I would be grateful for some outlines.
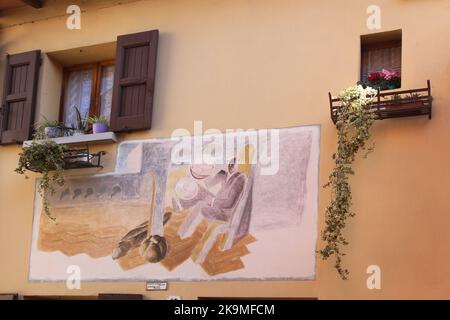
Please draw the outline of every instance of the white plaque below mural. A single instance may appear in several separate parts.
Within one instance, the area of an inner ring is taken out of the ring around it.
[[[180,146],[179,141],[168,138],[122,142],[118,147],[115,173],[85,175],[67,178],[65,185],[49,198],[50,210],[56,221],[49,219],[42,211],[42,200],[36,193],[34,215],[29,278],[33,281],[66,281],[68,266],[79,266],[82,281],[130,280],[159,281],[178,280],[299,279],[310,280],[315,278],[315,255],[317,232],[318,172],[319,162],[319,139],[320,131],[318,125],[292,128],[278,129],[278,144],[273,144],[270,137],[265,149],[258,130],[253,133],[242,132],[205,138],[201,143],[204,150],[219,150],[220,144],[226,142],[226,148],[233,144],[234,153],[224,153],[224,161],[211,164],[174,163],[173,156]],[[274,170],[267,170],[268,158]]]
[[[146,285],[146,290],[149,291],[163,291],[167,290],[168,286],[168,283],[166,282],[147,282]]]

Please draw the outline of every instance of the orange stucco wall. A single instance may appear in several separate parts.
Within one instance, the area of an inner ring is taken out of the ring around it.
[[[0,55],[38,49],[46,53],[116,41],[117,35],[155,29],[160,29],[160,36],[153,130],[119,136],[121,140],[168,136],[177,128],[193,129],[193,120],[202,120],[207,128],[266,128],[321,124],[320,184],[324,184],[332,165],[331,156],[335,147],[335,130],[329,117],[327,91],[335,93],[357,81],[359,73],[359,35],[373,32],[366,28],[366,8],[374,1],[367,0],[311,1],[289,0],[179,0],[119,1],[73,1],[46,1],[49,7],[36,11],[28,8],[5,11],[0,15]],[[100,292],[143,293],[150,298],[165,298],[171,294],[193,299],[199,296],[242,296],[348,298],[450,298],[450,204],[448,194],[450,187],[450,128],[450,0],[378,0],[382,16],[382,31],[403,29],[402,88],[424,87],[428,78],[432,81],[434,101],[433,120],[423,117],[380,121],[372,128],[376,149],[367,160],[355,162],[356,175],[352,180],[356,216],[347,226],[346,235],[350,243],[345,261],[351,273],[350,281],[340,281],[330,261],[317,260],[317,281],[225,282],[172,282],[166,292],[146,292],[144,282],[103,282],[83,283],[80,291],[68,291],[63,283],[28,283],[28,271],[35,179],[26,180],[12,172],[18,160],[19,146],[0,146],[0,292],[53,295],[94,295]],[[38,101],[39,113],[51,116],[57,114],[61,78],[60,67],[44,57]],[[82,29],[70,31],[65,27],[66,17],[65,11],[68,4],[80,4],[82,9]],[[368,290],[366,268],[373,264],[380,265],[382,273],[382,290]],[[329,191],[321,189],[319,199],[319,229],[323,226],[323,213],[329,199]],[[110,170],[114,163],[115,145],[99,146],[110,152],[105,171]]]

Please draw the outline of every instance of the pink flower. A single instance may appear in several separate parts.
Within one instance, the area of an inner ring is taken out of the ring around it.
[[[381,73],[383,78],[386,80],[391,80],[393,78],[400,78],[400,73],[396,71],[391,71],[384,69],[382,69]]]

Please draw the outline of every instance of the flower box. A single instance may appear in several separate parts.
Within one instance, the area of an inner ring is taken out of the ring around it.
[[[431,84],[429,79],[427,82],[427,87],[407,90],[395,90],[383,92],[379,89],[377,95],[373,101],[368,107],[373,110],[378,120],[393,118],[417,116],[421,116],[426,115],[430,120],[432,116],[432,107]],[[340,99],[331,97],[333,96],[329,92],[330,112],[332,121],[336,123],[339,111],[340,103]]]
[[[361,83],[364,87],[369,86],[375,89],[383,91],[384,90],[391,90],[395,89],[400,88],[401,84],[401,76],[399,72],[382,69],[382,72],[373,72],[369,74],[367,78]]]

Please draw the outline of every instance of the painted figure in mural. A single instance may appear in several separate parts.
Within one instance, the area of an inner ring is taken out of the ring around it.
[[[219,191],[212,200],[210,204],[206,204],[201,210],[202,214],[207,218],[211,220],[213,219],[225,222],[229,222],[233,214],[235,208],[242,195],[246,179],[245,175],[237,170],[236,163],[236,158],[233,158],[228,165],[228,175],[222,169],[217,175],[221,180],[225,178]]]
[[[210,165],[192,165],[190,169],[191,177],[182,178],[177,183],[175,190],[175,195],[172,200],[174,211],[179,212],[196,206],[200,208],[203,215],[210,220],[214,219],[222,221],[229,221],[233,209],[239,200],[242,193],[245,182],[245,175],[237,170],[236,160],[234,157],[228,165],[228,172],[221,170],[213,174],[216,166]],[[219,190],[215,192],[210,191],[217,186],[219,186]]]

